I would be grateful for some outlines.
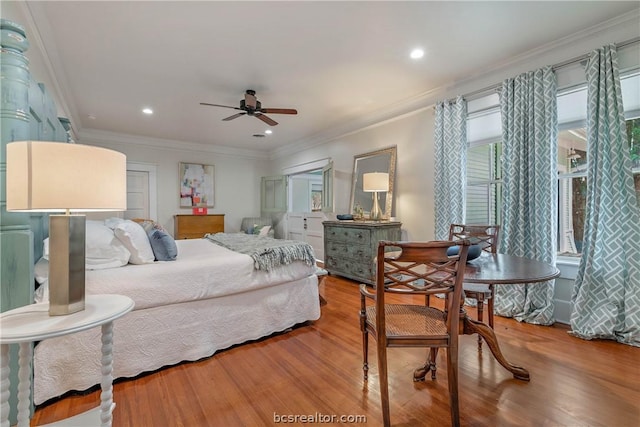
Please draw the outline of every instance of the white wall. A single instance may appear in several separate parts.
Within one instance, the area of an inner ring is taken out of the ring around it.
[[[178,172],[179,162],[197,163],[214,165],[215,185],[214,208],[209,208],[208,213],[225,214],[225,231],[232,232],[239,231],[242,218],[260,216],[260,179],[268,172],[268,161],[262,158],[221,153],[211,150],[207,150],[205,146],[193,144],[152,140],[144,141],[153,145],[146,145],[132,137],[128,140],[121,136],[117,138],[101,137],[93,136],[82,136],[82,143],[108,148],[125,153],[128,162],[142,162],[155,164],[157,168],[158,221],[166,228],[168,232],[173,233],[173,214],[190,214],[192,210],[179,207],[179,189]]]

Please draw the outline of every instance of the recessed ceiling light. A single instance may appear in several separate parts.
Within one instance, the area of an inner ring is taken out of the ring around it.
[[[153,114],[153,110],[149,108],[145,108],[141,111],[145,114],[149,115]]]
[[[268,129],[263,132],[268,135],[272,134],[273,132],[272,130]]]
[[[418,59],[423,57],[424,56],[424,52],[422,49],[418,48],[415,49],[410,52],[410,57],[413,59]]]
[[[92,114],[89,114],[87,117],[91,120],[96,120],[96,116]]]

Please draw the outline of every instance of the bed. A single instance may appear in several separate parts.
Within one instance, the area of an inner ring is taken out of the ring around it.
[[[297,324],[318,319],[320,315],[319,299],[315,263],[299,259],[289,259],[281,265],[266,269],[256,261],[255,256],[229,249],[222,243],[205,238],[174,241],[178,256],[172,261],[159,261],[125,265],[121,267],[86,271],[86,294],[121,294],[133,298],[135,309],[114,322],[114,378],[131,377],[184,361],[192,361],[210,356],[220,350],[286,330]],[[34,403],[38,405],[72,390],[85,390],[100,383],[100,327],[83,332],[40,342],[34,349]],[[36,276],[42,276],[47,263],[41,259],[36,267]],[[276,241],[268,237],[246,235],[245,239]],[[46,299],[46,293],[39,292],[40,297]],[[219,232],[218,237],[231,236]],[[46,278],[39,277],[39,281],[46,283]]]

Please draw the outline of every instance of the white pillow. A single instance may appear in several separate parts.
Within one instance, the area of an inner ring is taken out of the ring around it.
[[[260,230],[258,235],[261,236],[267,236],[271,229],[271,226],[263,226]]]
[[[116,225],[114,231],[115,235],[125,246],[129,250],[131,254],[129,262],[133,264],[141,264],[152,263],[156,260],[146,232],[140,224],[130,220],[126,220]]]
[[[49,270],[49,264],[47,260],[43,257],[35,264],[34,269],[34,273],[35,279],[40,285],[36,290],[34,294],[34,302],[38,303],[45,302],[49,302],[48,276]]]
[[[125,265],[129,262],[130,254],[129,250],[125,247],[121,241],[116,238],[113,231],[107,227],[100,221],[90,220],[86,220],[85,269],[92,270],[120,267]],[[49,237],[43,240],[43,258],[49,261]]]
[[[130,252],[120,240],[118,240],[111,229],[104,225],[102,221],[86,220],[86,230],[85,267],[89,270],[93,270],[120,267],[128,263],[131,255]]]
[[[112,217],[104,220],[104,225],[111,229],[115,229],[117,225],[125,221],[124,219],[117,217]]]

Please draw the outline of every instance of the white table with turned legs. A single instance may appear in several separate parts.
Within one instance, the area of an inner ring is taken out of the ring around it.
[[[112,425],[112,412],[114,407],[112,381],[112,353],[113,321],[133,309],[135,303],[130,298],[120,295],[87,295],[85,303],[85,310],[65,316],[49,316],[47,303],[33,304],[8,311],[0,314],[0,346],[1,350],[0,385],[0,427],[8,427],[9,397],[9,344],[19,344],[18,403],[18,427],[28,427],[30,423],[30,406],[32,342],[75,333],[98,326],[102,327],[102,359],[101,402],[100,407],[61,421],[47,425],[52,426],[98,426],[106,427]]]

